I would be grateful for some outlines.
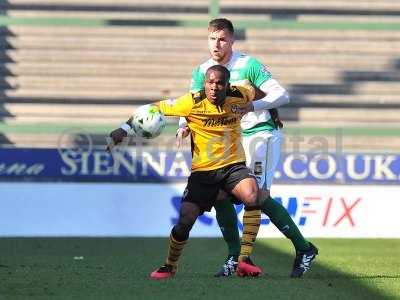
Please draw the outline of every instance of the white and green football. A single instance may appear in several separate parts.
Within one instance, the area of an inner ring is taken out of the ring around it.
[[[132,127],[134,131],[136,136],[141,137],[147,139],[151,139],[156,137],[160,135],[166,124],[166,119],[164,115],[160,111],[157,106],[152,105],[148,104],[139,107],[134,113],[132,117],[133,117],[132,122]]]

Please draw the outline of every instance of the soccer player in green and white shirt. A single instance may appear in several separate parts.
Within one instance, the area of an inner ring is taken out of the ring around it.
[[[220,18],[209,21],[208,34],[208,43],[211,58],[197,67],[192,73],[191,91],[196,92],[204,88],[205,71],[211,66],[217,64],[224,65],[231,73],[231,83],[237,84],[248,84],[249,82],[264,93],[264,97],[259,100],[253,101],[254,110],[246,114],[241,120],[243,146],[246,154],[246,164],[254,173],[258,181],[259,187],[269,192],[276,167],[279,160],[282,136],[275,109],[289,102],[289,97],[286,91],[272,76],[266,67],[255,58],[237,51],[233,51],[234,35],[234,29],[232,23],[226,19]],[[243,220],[243,231],[241,244],[237,227],[237,219],[236,212],[231,201],[227,199],[216,202],[215,207],[217,220],[228,246],[229,255],[217,276],[231,276],[236,270],[239,275],[249,275],[256,276],[261,273],[261,269],[254,265],[249,257],[260,226],[261,214],[260,209],[252,210],[245,209]],[[284,207],[279,203],[269,197],[267,214],[272,222],[285,236],[291,240],[296,250],[296,256],[293,266],[291,277],[300,277],[310,268],[311,262],[318,253],[318,249],[304,238]],[[186,120],[181,118],[178,133],[178,141],[187,134]]]

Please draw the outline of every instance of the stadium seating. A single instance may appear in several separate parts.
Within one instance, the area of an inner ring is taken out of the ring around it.
[[[153,100],[180,95],[188,90],[191,72],[195,65],[207,58],[206,29],[209,1],[191,1],[182,5],[179,1],[114,1],[94,0],[84,4],[76,0],[49,1],[39,0],[13,0],[1,2],[0,8],[7,24],[0,31],[1,56],[0,107],[0,123],[6,135],[1,141],[23,146],[53,145],[57,134],[41,134],[40,128],[67,124],[72,127],[112,127],[125,118],[132,107]],[[278,0],[265,2],[221,0],[221,14],[241,23],[236,48],[252,54],[267,64],[275,76],[290,92],[293,104],[282,110],[283,118],[295,126],[375,126],[389,127],[400,121],[400,55],[400,30],[375,30],[361,24],[400,24],[400,4],[396,1],[351,1],[331,0],[323,2]],[[380,149],[382,141],[395,149],[400,143],[399,139],[378,140],[352,137],[347,143],[350,148],[370,147]],[[293,27],[288,21],[315,23],[315,28]],[[17,133],[11,129],[22,124],[39,129]],[[277,20],[277,28],[262,27],[263,22]]]

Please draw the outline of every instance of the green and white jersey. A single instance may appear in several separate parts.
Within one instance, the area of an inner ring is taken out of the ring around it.
[[[270,80],[272,76],[265,66],[256,59],[240,52],[234,51],[230,60],[225,66],[230,72],[230,84],[243,85],[249,82],[259,88],[265,81]],[[276,129],[272,121],[268,110],[262,110],[264,111],[249,112],[241,119],[241,125],[244,134],[251,134],[260,131]],[[191,92],[196,92],[204,88],[205,74],[208,68],[218,63],[214,62],[211,58],[197,67],[192,73]]]

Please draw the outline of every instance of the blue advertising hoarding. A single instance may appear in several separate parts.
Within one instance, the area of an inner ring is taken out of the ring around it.
[[[0,181],[43,181],[86,182],[179,182],[185,181],[190,172],[190,166],[191,156],[189,151],[180,152],[172,151],[155,151],[138,148],[124,148],[116,150],[111,154],[103,149],[93,149],[89,151],[68,149],[64,150],[54,149],[20,148],[0,148]],[[342,153],[338,155],[334,153],[321,154],[315,153],[283,153],[275,173],[274,183],[345,184],[400,184],[400,155],[393,154],[357,153]]]

